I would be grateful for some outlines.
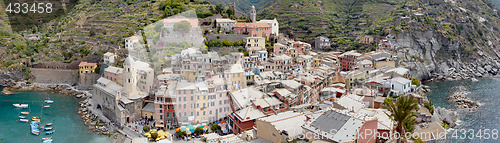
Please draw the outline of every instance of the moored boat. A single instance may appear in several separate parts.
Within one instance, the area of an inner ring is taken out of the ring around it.
[[[30,120],[26,119],[20,119],[21,122],[28,122]]]
[[[40,117],[32,117],[32,120],[35,121],[40,121]]]
[[[20,119],[26,119],[26,116],[19,116]]]
[[[55,102],[51,100],[46,100],[43,102],[48,103],[50,103],[48,104]]]
[[[52,143],[53,140],[51,139],[46,139],[48,140],[43,140],[43,142],[41,143]]]
[[[29,105],[27,104],[13,104],[15,107],[20,108],[28,108]]]
[[[46,134],[47,135],[53,134],[55,131],[49,131],[45,132]]]
[[[48,127],[44,128],[44,130],[48,131],[53,129],[53,127]]]
[[[51,143],[53,141],[52,138],[52,137],[48,138],[42,138],[42,143]]]
[[[46,126],[50,126],[54,124],[52,123],[47,123]]]
[[[28,113],[30,112],[21,112],[21,114],[26,115],[30,114]]]
[[[51,106],[49,105],[46,105],[42,107],[46,108],[49,108]]]

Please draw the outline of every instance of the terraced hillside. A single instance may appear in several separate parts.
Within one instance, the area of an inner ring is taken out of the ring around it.
[[[276,17],[280,22],[281,30],[284,32],[289,34],[295,38],[311,41],[315,36],[324,35],[331,37],[345,37],[359,32],[363,33],[369,30],[378,32],[382,32],[385,28],[389,28],[396,12],[404,4],[412,1],[407,2],[403,0],[354,0],[350,1],[340,0],[324,0],[320,1],[314,0],[277,0],[275,3],[260,11],[258,13],[259,18],[265,18],[267,19]]]
[[[50,61],[59,61],[68,63],[87,56],[93,54],[99,55],[107,51],[123,47],[124,41],[124,37],[132,36],[136,32],[143,29],[147,25],[169,16],[188,10],[194,9],[202,14],[210,13],[212,5],[208,5],[203,2],[191,2],[188,0],[170,0],[166,1],[146,0],[79,0],[76,6],[65,15],[57,18],[39,27],[20,32],[15,32],[9,31],[9,25],[3,22],[4,18],[0,19],[0,41],[0,48],[0,53],[2,61],[7,61],[4,64],[0,63],[0,67],[8,67],[23,60],[31,61],[32,64]],[[32,39],[33,36],[40,37]]]
[[[225,6],[226,6],[230,5],[228,4],[234,2],[236,10],[246,14],[250,14],[251,6],[255,6],[256,10],[259,11],[263,9],[269,5],[275,2],[277,0],[207,0],[210,2],[214,5],[218,5],[221,4]]]

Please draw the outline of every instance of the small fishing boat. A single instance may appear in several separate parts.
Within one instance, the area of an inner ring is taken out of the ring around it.
[[[55,131],[49,131],[45,132],[46,134],[47,135],[53,134]]]
[[[43,142],[41,143],[52,143],[52,139],[46,139],[48,140],[43,140]]]
[[[30,114],[28,113],[30,112],[21,112],[21,114],[26,115]]]
[[[26,119],[26,116],[19,116],[20,119]]]
[[[28,104],[13,104],[15,107],[20,108],[28,108]]]
[[[52,137],[48,138],[42,138],[42,143],[51,143],[52,141]]]
[[[54,124],[52,123],[47,123],[46,126],[50,126]]]
[[[46,138],[42,138],[42,140],[45,140],[52,139],[52,137],[48,137]]]
[[[28,122],[30,120],[26,119],[20,119],[21,122]]]
[[[35,121],[40,121],[40,117],[32,117],[32,120]]]
[[[46,105],[42,107],[46,108],[49,108],[51,106],[49,105]]]
[[[43,102],[48,103],[50,103],[48,104],[55,102],[51,100],[46,100]]]
[[[53,127],[48,127],[44,128],[44,130],[48,131],[53,129]]]

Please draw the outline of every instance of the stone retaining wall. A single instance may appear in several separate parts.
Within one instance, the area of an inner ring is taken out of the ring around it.
[[[77,84],[79,79],[78,70],[68,69],[54,69],[34,68],[30,68],[30,70],[32,74],[35,78],[34,82],[38,83],[53,84],[68,84],[73,86]]]

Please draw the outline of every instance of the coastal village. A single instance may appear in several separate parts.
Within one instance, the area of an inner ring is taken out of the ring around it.
[[[392,43],[391,35],[379,40],[369,35],[360,35],[357,40],[362,44],[376,43],[375,50],[367,52],[353,50],[322,52],[323,47],[328,47],[336,41],[324,36],[314,37],[314,44],[288,38],[279,32],[279,21],[263,19],[257,21],[255,7],[251,7],[249,23],[225,18],[216,18],[206,31],[220,30],[216,33],[227,33],[220,38],[238,39],[244,42],[240,46],[220,46],[227,49],[227,53],[213,50],[205,50],[196,46],[185,48],[178,53],[162,56],[169,63],[160,66],[143,59],[137,54],[130,53],[125,54],[120,50],[107,52],[101,57],[86,58],[77,63],[78,74],[68,74],[75,79],[68,82],[78,84],[78,90],[84,91],[77,96],[85,98],[79,111],[87,124],[96,131],[105,134],[115,131],[125,135],[132,142],[184,142],[188,141],[201,142],[271,142],[275,143],[300,141],[317,142],[396,142],[390,135],[396,130],[400,131],[387,103],[403,98],[415,99],[415,119],[411,130],[406,130],[413,133],[433,133],[428,136],[417,135],[419,141],[429,142],[445,140],[446,131],[445,127],[455,126],[456,116],[436,108],[424,96],[428,89],[413,77],[409,69],[401,65],[399,59],[394,53],[398,49]],[[185,35],[175,34],[173,25],[184,21],[189,22],[193,31],[199,31],[199,21],[181,16],[163,20],[164,28],[173,32],[162,36],[174,39]],[[125,50],[144,48],[140,45],[142,37],[132,36],[125,38]],[[459,95],[454,101],[460,101],[463,108],[476,108],[478,104]],[[190,38],[209,41],[209,39],[203,36],[188,34]],[[55,86],[54,88],[68,89],[68,86]],[[48,64],[44,68],[55,68]],[[34,71],[35,75],[44,70]],[[197,41],[189,44],[197,45]],[[64,69],[57,72],[65,73]],[[368,130],[372,133],[362,133]]]

